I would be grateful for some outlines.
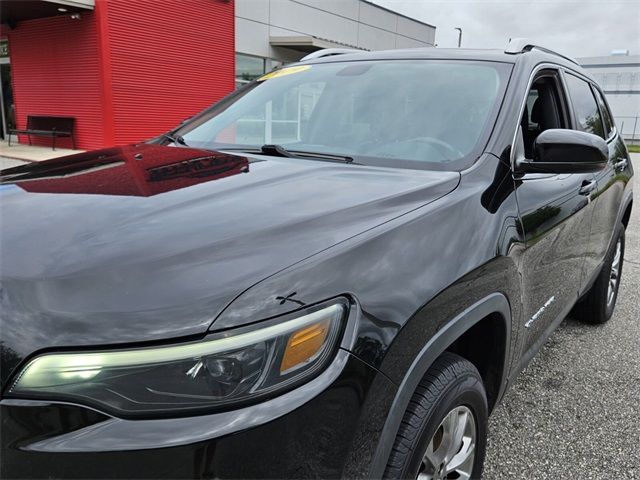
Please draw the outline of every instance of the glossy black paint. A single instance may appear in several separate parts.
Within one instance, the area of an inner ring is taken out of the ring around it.
[[[12,349],[14,361],[1,369],[4,381],[17,361],[41,349],[161,341],[182,337],[203,336],[214,319],[236,297],[257,282],[301,260],[448,193],[459,181],[459,173],[379,169],[297,159],[258,157],[249,159],[206,151],[150,145],[139,145],[92,153],[101,168],[95,171],[84,153],[52,164],[29,165],[6,173],[11,184],[3,186],[2,277],[3,349]],[[212,157],[229,168],[221,172],[198,167],[200,163],[213,163]],[[256,311],[234,326],[266,318]],[[285,296],[296,290],[283,289],[274,294]],[[287,301],[287,309],[300,305]],[[51,178],[61,170],[65,176]],[[17,254],[10,245],[20,245]]]
[[[565,129],[550,129],[540,133],[534,143],[534,160],[540,162],[592,163],[597,164],[602,168],[608,159],[608,149],[605,141],[600,137],[593,134]]]
[[[533,145],[534,157],[530,160],[521,160],[516,163],[516,173],[555,173],[559,174],[574,173],[584,173],[602,170],[606,165],[609,159],[607,143],[600,137],[592,134],[566,129],[549,129],[539,134]]]
[[[343,352],[336,368],[338,376],[332,374],[328,382],[322,378],[315,389],[299,389],[269,403],[223,414],[162,420],[119,420],[79,406],[3,400],[0,405],[3,478],[337,478],[345,471],[347,460],[352,473],[362,475],[369,465],[362,464],[361,455],[368,456],[388,408],[395,392],[395,386],[352,355]],[[242,430],[230,434],[234,427]],[[351,449],[351,458],[344,454]]]
[[[566,306],[575,303],[582,285],[583,266],[585,255],[593,248],[590,239],[591,221],[595,207],[590,198],[581,193],[582,185],[594,181],[593,173],[553,175],[527,174],[522,179],[517,194],[521,218],[521,228],[527,243],[522,259],[522,288],[526,293],[522,299],[525,328],[525,350],[531,347],[550,323],[558,317]]]
[[[619,135],[614,135],[608,142],[609,160],[605,168],[595,174],[595,178],[597,182],[597,189],[593,194],[596,204],[592,223],[591,238],[594,248],[590,255],[586,257],[585,271],[589,272],[594,270],[594,264],[604,257],[613,239],[612,237],[617,223],[621,221],[620,205],[626,205],[630,198],[629,183],[633,172],[631,162],[625,146]]]
[[[515,56],[494,52],[434,49],[347,55],[344,59],[440,58],[497,61],[513,64],[510,82],[490,138],[474,165],[459,172],[408,170],[249,154],[243,155],[144,144],[99,151],[3,172],[2,201],[2,381],[31,355],[46,350],[173,342],[286,314],[339,295],[352,298],[355,314],[348,323],[353,335],[326,372],[308,384],[265,403],[216,415],[136,421],[112,418],[83,406],[1,400],[2,475],[9,477],[130,477],[204,478],[340,476],[367,477],[380,471],[369,469],[386,461],[375,456],[396,433],[385,425],[393,404],[407,395],[409,373],[427,344],[455,319],[466,321],[469,308],[499,294],[509,302],[509,319],[499,308],[478,324],[491,325],[496,366],[484,377],[492,406],[500,399],[504,388],[583,293],[603,259],[615,226],[630,204],[633,172],[628,154],[617,132],[608,141],[608,165],[594,173],[548,174],[515,172],[512,145],[532,71],[542,64],[581,73],[579,67],[555,55],[534,51]],[[341,61],[335,57],[316,62]]]

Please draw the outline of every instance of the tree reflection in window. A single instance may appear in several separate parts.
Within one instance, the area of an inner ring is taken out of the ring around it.
[[[597,106],[596,100],[588,83],[570,74],[566,76],[569,91],[577,123],[577,128],[582,131],[594,134],[606,139],[606,137],[601,116]]]

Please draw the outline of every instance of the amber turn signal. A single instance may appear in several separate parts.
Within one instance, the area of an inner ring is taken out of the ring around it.
[[[280,373],[286,372],[297,366],[304,364],[314,359],[316,355],[320,352],[329,332],[331,321],[325,320],[299,330],[291,334],[287,343],[280,367]]]

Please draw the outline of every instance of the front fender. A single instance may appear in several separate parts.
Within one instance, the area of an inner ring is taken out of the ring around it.
[[[468,330],[481,320],[492,314],[498,314],[504,323],[507,344],[504,350],[504,365],[508,365],[510,352],[511,327],[512,321],[510,303],[503,293],[493,293],[470,306],[454,318],[444,324],[425,344],[415,357],[402,379],[392,404],[380,436],[369,474],[369,478],[382,478],[392,448],[404,414],[417,387],[431,365],[442,353]],[[503,368],[501,381],[500,396],[506,387],[508,368]]]

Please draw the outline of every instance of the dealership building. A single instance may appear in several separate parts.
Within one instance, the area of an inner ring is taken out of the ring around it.
[[[578,62],[590,72],[603,89],[615,120],[616,126],[628,142],[640,142],[640,55],[630,55],[628,50],[618,50],[607,56],[578,58]]]
[[[26,129],[28,116],[74,117],[74,137],[77,148],[88,149],[140,141],[168,130],[243,84],[285,63],[295,61],[318,49],[336,47],[372,50],[434,46],[435,27],[362,0],[2,0],[0,4],[2,23],[0,31],[0,66],[2,70],[2,137],[11,128]],[[34,144],[50,145],[50,139],[33,137]],[[71,146],[70,139],[58,139],[60,146]]]

